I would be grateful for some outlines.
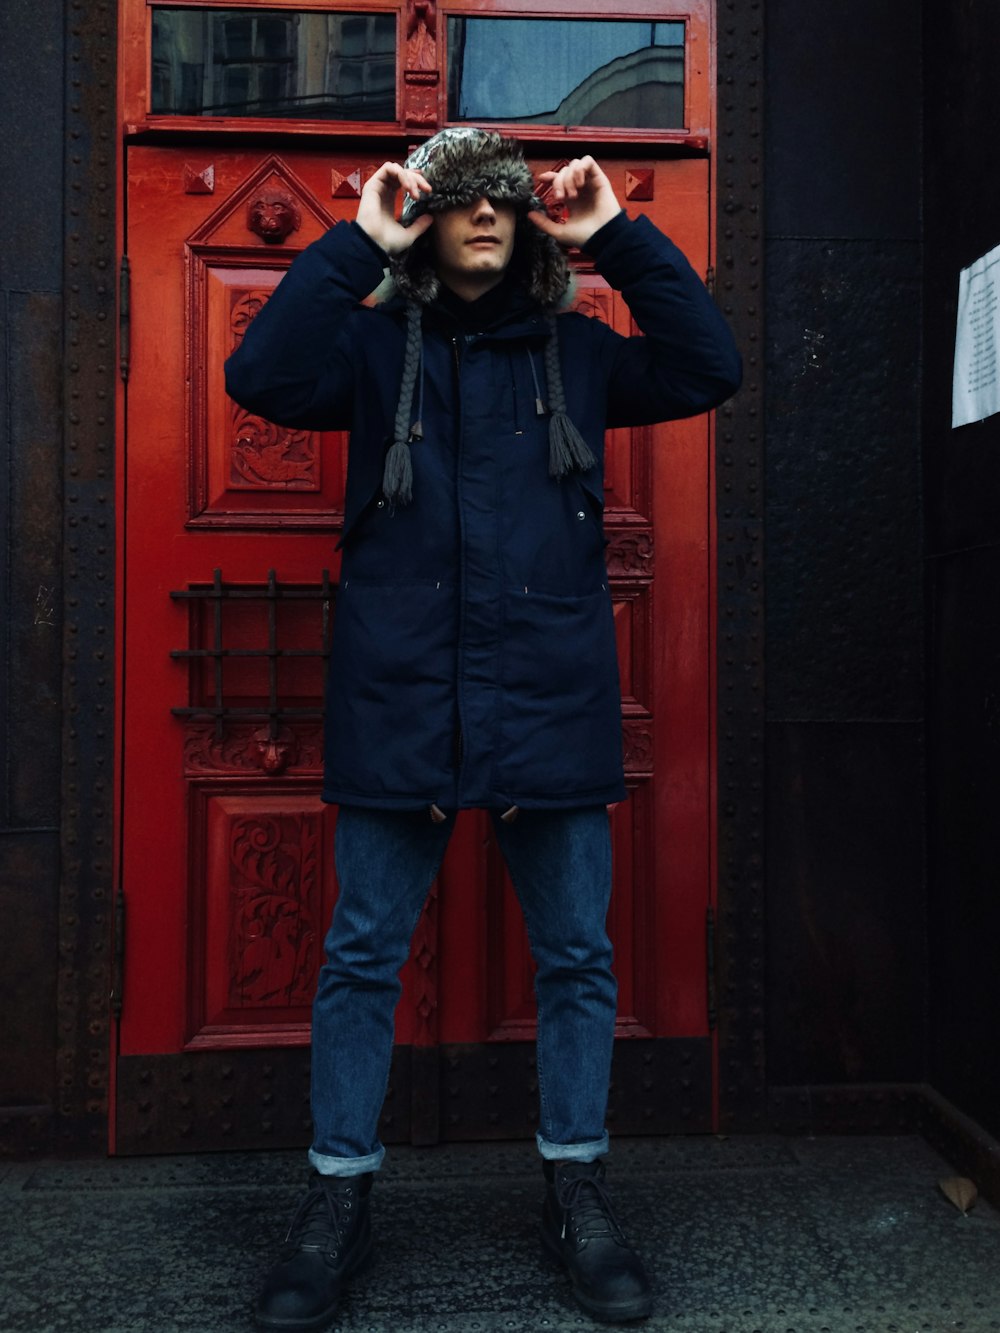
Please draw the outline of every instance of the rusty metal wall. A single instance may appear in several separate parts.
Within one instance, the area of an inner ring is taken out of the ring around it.
[[[0,251],[3,355],[0,403],[3,468],[3,807],[0,817],[0,917],[9,927],[0,982],[3,1058],[0,1062],[0,1144],[5,1152],[104,1150],[107,1104],[113,682],[113,482],[116,7],[110,0],[11,0],[0,13],[0,112],[6,130],[0,145],[5,191],[4,245]]]
[[[117,380],[115,219],[118,154],[116,99],[117,8],[113,0],[68,0],[66,10],[64,282],[63,369],[63,774],[61,820],[60,932],[56,1052],[58,1087],[57,1146],[105,1150],[109,1088],[109,997],[111,989],[114,724],[114,609],[115,393]]]
[[[57,1095],[54,1061],[59,851],[61,576],[61,519],[62,185],[63,17],[61,0],[13,0],[0,11],[0,121],[6,130],[0,141],[0,173],[5,181],[3,243],[0,249],[0,528],[2,535],[0,591],[0,705],[3,777],[0,813],[0,917],[8,933],[0,969],[0,1141],[33,1142],[48,1132]]]
[[[716,936],[719,1019],[719,1110],[723,1129],[762,1129],[766,1110],[764,1040],[765,1036],[764,793],[764,317],[764,190],[765,0],[719,0],[717,15],[717,297],[734,330],[744,357],[744,386],[739,394],[719,411],[717,423],[718,622],[718,923]]]

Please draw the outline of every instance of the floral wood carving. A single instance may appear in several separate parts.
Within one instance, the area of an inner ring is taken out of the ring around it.
[[[436,36],[437,28],[434,0],[410,0],[407,11],[405,64],[403,77],[404,117],[407,126],[415,128],[436,128],[438,121],[438,88],[439,78]]]
[[[267,767],[273,748],[266,731],[254,723],[227,722],[225,734],[221,740],[216,737],[215,723],[192,722],[186,727],[184,741],[184,770],[187,775],[218,774],[256,774],[275,771],[316,774],[322,770],[322,732],[320,723],[298,723],[280,730],[273,753],[280,756],[281,767],[278,771]]]
[[[233,402],[228,487],[233,490],[280,490],[317,491],[321,489],[321,465],[317,434],[277,426],[263,418],[248,412]],[[234,351],[241,343],[247,328],[271,294],[267,291],[254,289],[237,294],[230,313],[231,346]]]
[[[316,436],[310,432],[286,429],[233,405],[233,437],[231,442],[229,488],[234,489],[261,489],[318,491],[320,464]]]
[[[407,16],[406,37],[407,41],[406,54],[406,70],[437,71],[436,32],[436,12],[433,0],[410,0]]]
[[[409,74],[405,77],[406,85],[406,107],[405,118],[407,126],[413,128],[434,127],[437,120],[437,91],[435,87],[413,86]]]
[[[623,735],[624,767],[629,776],[636,776],[653,773],[653,740],[652,719],[625,718],[622,725]]]
[[[232,350],[236,349],[241,343],[247,328],[270,296],[270,290],[250,289],[239,294],[232,307],[230,314],[230,327],[232,335]]]
[[[247,228],[269,244],[280,244],[301,227],[301,211],[292,197],[287,193],[265,188],[253,197],[248,204]]]
[[[229,835],[230,942],[229,1001],[232,1007],[290,1007],[310,1004],[318,963],[319,937],[312,911],[317,904],[321,814],[304,811],[298,813],[234,818]]]
[[[647,579],[652,577],[653,542],[652,533],[648,530],[612,530],[607,533],[609,544],[606,554],[608,573],[612,579],[633,579],[637,577]]]

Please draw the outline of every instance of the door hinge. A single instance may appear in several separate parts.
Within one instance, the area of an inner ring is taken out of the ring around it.
[[[714,297],[716,288],[716,271],[713,266],[709,266],[706,271],[705,282],[706,287],[710,295]]]
[[[119,277],[119,337],[120,373],[123,383],[128,381],[130,367],[130,267],[127,255],[122,255]]]
[[[706,995],[708,1028],[713,1032],[717,1024],[717,1006],[715,964],[715,922],[713,909],[710,904],[706,911]]]
[[[125,953],[125,898],[123,889],[119,886],[114,905],[114,932],[112,986],[110,996],[110,1004],[113,1017],[116,1021],[120,1020],[122,1012]]]

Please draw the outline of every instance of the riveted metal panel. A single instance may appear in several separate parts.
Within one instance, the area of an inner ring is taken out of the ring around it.
[[[717,415],[718,609],[718,880],[717,969],[719,1008],[719,1112],[723,1129],[760,1129],[765,1119],[763,972],[763,726],[764,684],[762,519],[763,399],[763,111],[764,0],[722,0],[717,9],[718,125],[716,160],[717,218],[716,296],[734,331],[744,357],[744,388]]]
[[[311,1139],[310,1092],[310,1054],[307,1047],[192,1053],[169,1056],[121,1058],[118,1065],[116,1150],[122,1154],[247,1150],[307,1147]],[[379,1128],[380,1137],[386,1144],[410,1140],[411,1075],[411,1047],[398,1047],[394,1052],[389,1084]]]
[[[909,1134],[921,1131],[924,1104],[923,1091],[918,1084],[855,1084],[774,1086],[768,1091],[771,1129],[801,1135],[859,1133]]]
[[[7,4],[0,11],[0,170],[6,185],[3,206],[4,239],[0,258],[0,574],[0,919],[16,926],[16,944],[5,951],[0,987],[0,1155],[46,1152],[53,1123],[55,1018],[56,928],[58,911],[61,636],[61,428],[59,402],[62,373],[61,239],[62,235],[62,0]]]
[[[124,1057],[118,1065],[117,1150],[123,1154],[304,1147],[310,1143],[309,1050],[301,1047],[263,1051],[191,1052],[176,1056]],[[533,1137],[538,1124],[538,1088],[534,1042],[507,1042],[436,1047],[396,1046],[388,1086],[378,1133],[383,1143],[433,1143]],[[703,1133],[710,1131],[711,1047],[707,1038],[616,1042],[609,1099],[608,1127],[616,1135]]]
[[[65,159],[64,523],[62,867],[59,936],[56,1145],[69,1149],[104,1149],[108,1103],[112,877],[114,489],[114,406],[117,368],[115,330],[115,90],[116,6],[108,0],[69,0],[66,9],[66,136]]]
[[[711,1048],[708,1039],[673,1039],[645,1041],[618,1040],[614,1049],[607,1122],[611,1135],[702,1133],[710,1131]],[[447,1141],[532,1137],[538,1124],[538,1087],[535,1045],[518,1042],[442,1047],[440,1069],[440,1139]]]

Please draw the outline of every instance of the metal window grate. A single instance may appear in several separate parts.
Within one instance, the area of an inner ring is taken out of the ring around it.
[[[225,583],[220,569],[215,568],[212,584],[169,593],[172,599],[211,606],[211,646],[171,650],[171,658],[212,662],[212,702],[170,709],[174,716],[190,718],[215,718],[216,738],[223,739],[226,720],[267,722],[269,739],[277,739],[283,724],[295,720],[320,719],[323,711],[321,707],[290,707],[283,704],[279,694],[278,667],[282,660],[309,658],[329,659],[331,609],[337,586],[330,582],[328,570],[323,569],[320,585],[280,584],[273,570],[268,571],[266,586]],[[267,666],[267,704],[236,706],[226,702],[223,675],[224,660],[237,659],[265,659]],[[226,647],[223,638],[223,605],[235,601],[263,603],[266,607],[267,644],[260,647]],[[278,608],[280,603],[310,601],[319,603],[321,647],[316,649],[284,647],[279,643]]]

